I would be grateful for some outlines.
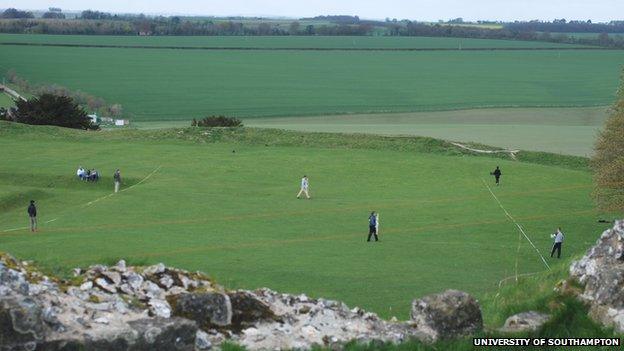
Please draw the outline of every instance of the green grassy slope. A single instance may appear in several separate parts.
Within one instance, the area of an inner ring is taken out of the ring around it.
[[[0,92],[0,107],[8,108],[9,107],[13,107],[15,104],[13,100],[7,95],[3,93]]]
[[[574,45],[542,42],[480,39],[454,38],[404,37],[386,37],[302,36],[288,36],[284,37],[266,36],[254,36],[250,37],[232,36],[217,37],[213,36],[174,36],[152,37],[122,36],[91,36],[69,35],[38,35],[0,34],[0,43],[34,43],[57,44],[115,45],[140,46],[171,46],[194,47],[237,47],[260,48],[460,48],[523,48],[564,48],[575,47]]]
[[[488,192],[482,178],[491,184],[488,172],[499,164],[504,171],[503,186],[493,189],[509,212],[522,224],[543,255],[550,249],[549,231],[560,224],[568,234],[565,257],[584,251],[601,231],[590,197],[590,175],[575,163],[577,159],[526,153],[526,157],[546,163],[564,162],[568,169],[487,157],[466,156],[442,142],[423,138],[390,138],[328,134],[307,134],[254,129],[206,131],[199,129],[86,133],[47,127],[28,127],[1,123],[0,128],[0,147],[8,152],[0,162],[0,247],[21,257],[34,259],[50,270],[68,271],[72,267],[124,258],[136,263],[164,262],[170,265],[207,272],[229,287],[253,288],[267,286],[279,290],[334,298],[378,312],[383,316],[406,318],[411,298],[449,288],[462,289],[481,297],[497,288],[499,280],[513,275],[547,269],[534,249],[520,236]],[[25,205],[30,197],[39,201],[41,230],[37,235],[18,229],[26,224]],[[371,210],[380,211],[382,227],[380,243],[366,243],[367,217]],[[106,177],[98,184],[86,184],[73,179],[76,166],[97,167]],[[111,197],[111,173],[117,166],[122,170],[128,190]],[[310,176],[312,201],[294,199],[302,173]]]
[[[540,106],[590,106],[611,104],[617,85],[617,79],[624,51],[474,52],[342,52],[204,51],[37,47],[7,47],[0,51],[0,71],[14,70],[28,79],[37,82],[52,82],[105,98],[109,102],[121,103],[134,120],[165,120],[188,119],[209,114],[226,114],[241,117],[319,115],[353,113],[395,112],[458,109],[485,107]]]

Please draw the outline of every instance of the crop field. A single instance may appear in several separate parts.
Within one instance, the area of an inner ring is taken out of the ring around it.
[[[338,36],[286,36],[282,37],[276,36],[158,36],[151,37],[127,36],[92,36],[70,35],[38,35],[0,34],[0,43],[61,44],[84,45],[133,46],[143,46],[158,47],[169,46],[193,48],[203,47],[210,48],[313,48],[335,48],[384,49],[431,49],[446,48],[450,49],[469,48],[572,48],[583,46],[543,42],[458,38],[404,37]]]
[[[254,288],[266,286],[282,291],[334,298],[378,312],[385,317],[407,318],[412,298],[454,287],[480,296],[497,292],[499,281],[521,274],[545,271],[561,262],[547,257],[551,244],[550,233],[559,225],[566,232],[565,259],[581,253],[593,243],[604,226],[596,222],[601,216],[594,208],[590,199],[591,177],[588,171],[573,165],[560,167],[466,155],[432,139],[301,133],[244,128],[237,131],[189,129],[149,131],[122,130],[92,133],[0,123],[0,149],[13,151],[4,154],[0,162],[0,248],[24,259],[33,259],[48,270],[66,273],[73,267],[125,259],[134,264],[164,263],[188,269],[205,271],[230,288]],[[381,213],[381,242],[366,243],[368,215],[373,209]],[[25,208],[31,198],[38,201],[40,231],[34,234],[23,228],[27,223]],[[74,179],[77,166],[96,168],[105,176],[97,185]],[[304,173],[310,178],[312,200],[296,200],[299,180]],[[122,192],[111,196],[113,169],[120,168],[125,182]],[[498,164],[503,170],[502,186],[495,187],[488,173]],[[494,195],[527,232],[526,239],[498,206]]]
[[[34,82],[59,84],[104,98],[111,103],[121,103],[131,119],[137,121],[189,120],[212,114],[223,114],[240,117],[299,116],[365,113],[385,113],[501,107],[526,107],[601,106],[610,104],[614,97],[620,68],[624,58],[624,51],[590,50],[451,51],[447,52],[359,51],[189,50],[14,46],[5,44],[0,51],[0,71],[14,70],[20,75]],[[257,40],[283,40],[308,45],[317,38],[261,38]],[[143,38],[113,38],[87,37],[93,43],[120,40],[136,41]],[[248,40],[244,38],[214,38],[225,41]],[[393,38],[366,38],[366,40],[389,40]],[[178,38],[155,38],[159,40],[178,40]],[[321,42],[332,44],[329,39],[323,37]],[[212,37],[193,40],[213,40]]]

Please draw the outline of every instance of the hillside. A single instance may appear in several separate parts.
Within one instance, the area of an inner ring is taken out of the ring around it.
[[[391,137],[292,132],[244,128],[207,130],[195,128],[146,131],[126,130],[91,133],[48,127],[34,127],[4,123],[0,125],[0,148],[13,151],[3,157],[0,190],[0,243],[4,249],[21,257],[34,259],[50,271],[67,274],[70,267],[127,259],[131,263],[147,264],[160,261],[187,269],[207,271],[229,288],[252,288],[267,286],[292,293],[302,292],[337,299],[372,310],[385,317],[406,317],[410,298],[453,286],[481,297],[497,288],[499,281],[516,274],[540,272],[547,268],[540,258],[550,250],[549,234],[558,224],[573,232],[576,238],[566,247],[566,257],[583,252],[603,225],[595,223],[601,216],[590,201],[591,177],[586,168],[587,159],[528,152],[518,153],[519,161],[489,156],[474,156],[443,141],[429,138]],[[492,189],[505,207],[525,228],[539,252],[521,237],[488,191],[489,173],[499,164],[503,170],[503,186]],[[24,206],[31,197],[39,204],[41,232],[33,235],[24,229]],[[367,218],[372,210],[381,212],[381,243],[366,243]],[[76,167],[96,168],[104,176],[98,184],[80,182],[74,178]],[[313,199],[309,201],[295,199],[301,175],[309,175]],[[123,192],[112,196],[111,174],[120,167],[124,181]],[[467,268],[480,274],[469,277],[462,273]]]

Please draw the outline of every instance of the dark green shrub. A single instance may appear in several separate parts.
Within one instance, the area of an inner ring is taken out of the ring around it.
[[[100,127],[94,124],[87,116],[86,112],[75,103],[70,97],[47,94],[43,94],[38,97],[25,101],[20,100],[16,102],[17,108],[12,118],[15,122],[34,125],[52,125],[69,128],[89,130],[96,130]]]
[[[202,119],[198,121],[194,118],[191,124],[192,126],[205,127],[239,127],[243,126],[242,122],[238,119],[233,117],[219,116],[210,116]]]

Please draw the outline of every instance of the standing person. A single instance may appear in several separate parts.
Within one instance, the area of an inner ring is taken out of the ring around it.
[[[306,198],[309,199],[310,199],[309,192],[309,181],[306,175],[305,174],[301,180],[301,186],[300,191],[297,196],[298,200],[302,194],[302,193],[305,194]]]
[[[495,180],[497,187],[500,183],[500,178],[502,174],[501,170],[500,169],[498,165],[496,168],[491,174],[492,175],[495,177]]]
[[[84,172],[84,170],[82,166],[80,166],[77,171],[76,173],[77,177],[81,180],[83,180]]]
[[[367,242],[371,242],[371,237],[374,236],[376,242],[377,240],[378,242],[377,229],[377,216],[375,212],[376,211],[372,211],[369,217],[369,232]]]
[[[30,221],[30,227],[32,232],[35,232],[37,229],[37,221],[36,217],[37,215],[37,211],[34,200],[31,200],[27,211],[29,215]]]
[[[564,235],[561,230],[561,228],[557,228],[556,232],[551,235],[552,238],[554,238],[554,244],[551,253],[551,258],[552,258],[555,252],[556,250],[557,252],[557,258],[560,258],[561,254],[562,244],[564,239]]]
[[[121,170],[117,169],[114,174],[114,191],[115,193],[119,192],[119,190],[121,183],[122,180],[121,179],[120,171]]]

